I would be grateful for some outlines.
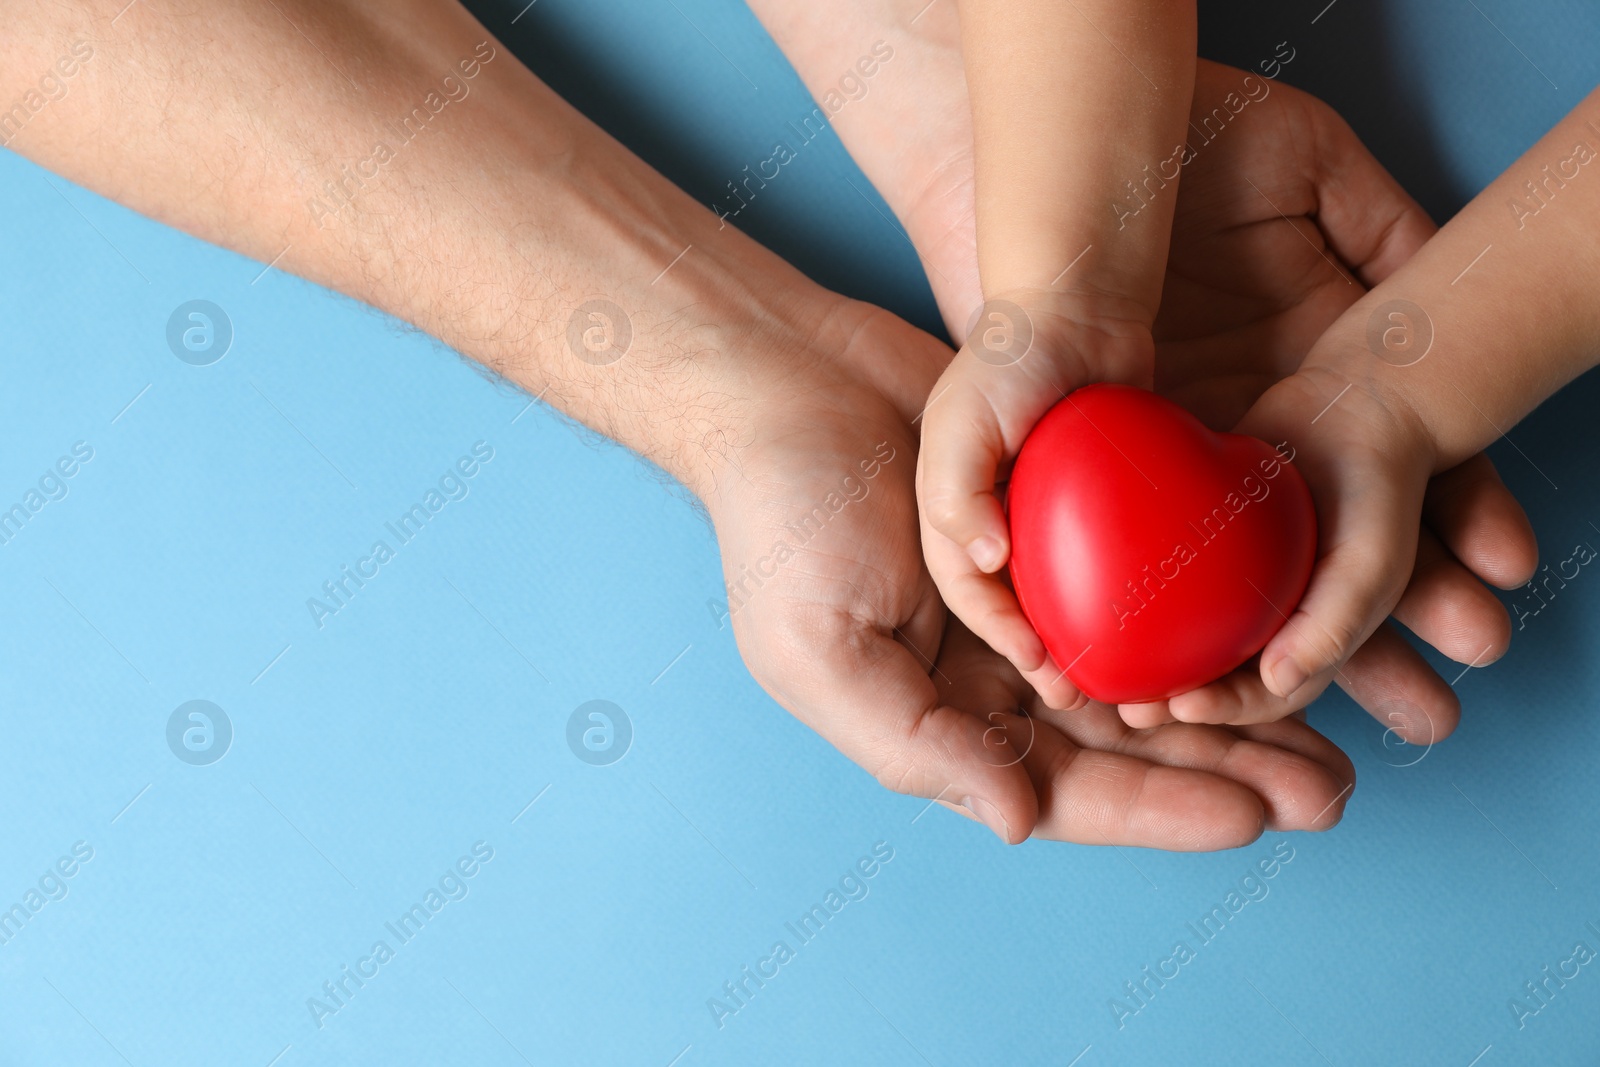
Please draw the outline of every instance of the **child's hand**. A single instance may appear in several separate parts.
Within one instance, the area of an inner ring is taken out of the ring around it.
[[[1389,365],[1348,333],[1371,301],[1360,303],[1320,342],[1302,369],[1269,389],[1241,423],[1238,431],[1289,444],[1312,492],[1319,519],[1319,559],[1302,602],[1260,655],[1259,679],[1247,668],[1183,698],[1176,717],[1196,722],[1258,722],[1280,717],[1310,702],[1330,681],[1343,679],[1341,668],[1392,614],[1455,661],[1479,668],[1500,658],[1510,646],[1510,623],[1502,607],[1493,613],[1493,628],[1461,626],[1463,616],[1479,607],[1459,596],[1419,611],[1407,583],[1437,567],[1446,549],[1484,581],[1509,590],[1529,580],[1536,565],[1535,544],[1526,518],[1481,454],[1429,482],[1445,457],[1432,431],[1400,392],[1387,388],[1377,368]],[[1396,722],[1397,732],[1408,741],[1425,743],[1439,736],[1436,724]],[[1263,685],[1270,698],[1241,701],[1238,693]],[[1443,546],[1429,531],[1438,528]]]
[[[961,49],[972,116],[977,258],[984,298],[965,345],[930,394],[918,470],[919,511],[927,562],[951,608],[992,647],[1010,659],[1050,706],[1073,707],[1080,695],[1049,657],[1004,583],[994,576],[1009,558],[1009,541],[995,486],[1029,430],[1051,405],[1079,386],[1106,381],[1151,388],[1154,351],[1152,332],[1170,240],[1178,179],[1156,173],[1186,135],[1196,67],[1196,4],[1191,0],[958,0]]]
[[[995,485],[1004,480],[1025,436],[1050,407],[1076,388],[1096,382],[1120,382],[1147,389],[1153,386],[1154,340],[1150,331],[1155,309],[1101,293],[1032,292],[986,301],[965,344],[934,387],[924,413],[917,482],[924,554],[931,572],[951,610],[1019,670],[1048,706],[1064,710],[1081,704],[1081,694],[1049,656],[1001,574],[1010,555],[1009,529]]]

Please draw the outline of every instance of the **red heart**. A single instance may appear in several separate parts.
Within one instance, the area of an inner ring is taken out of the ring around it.
[[[1007,501],[1012,543],[1010,572],[1021,607],[1055,662],[1084,693],[1106,703],[1138,703],[1165,699],[1219,678],[1258,653],[1296,607],[1309,579],[1316,551],[1316,521],[1309,491],[1291,459],[1255,437],[1212,433],[1188,412],[1153,393],[1123,385],[1099,384],[1077,390],[1050,410],[1027,437],[1014,464]]]

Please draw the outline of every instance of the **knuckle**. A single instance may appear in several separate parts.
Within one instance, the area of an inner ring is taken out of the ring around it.
[[[873,744],[869,770],[881,785],[894,792],[907,795],[926,795],[930,784],[934,779],[934,765],[949,762],[953,754],[952,740],[953,724],[934,707],[930,706],[898,728],[886,732],[878,737]]]
[[[1295,627],[1303,647],[1308,647],[1319,663],[1337,666],[1347,661],[1398,604],[1408,584],[1410,575],[1395,567],[1384,567],[1377,574],[1364,567],[1351,574],[1341,574],[1333,580],[1344,589],[1342,606],[1328,612],[1307,614],[1311,625]]]
[[[1364,635],[1353,617],[1334,620],[1326,626],[1322,651],[1327,662],[1336,664],[1341,663],[1351,655],[1358,646]]]
[[[912,785],[914,781],[920,780],[921,776],[909,754],[886,747],[872,762],[872,766],[868,768],[880,785],[896,793],[911,796],[914,792]]]
[[[968,523],[973,511],[971,497],[953,490],[946,485],[935,483],[927,487],[923,497],[923,511],[930,525],[942,533],[953,535],[962,530]]]

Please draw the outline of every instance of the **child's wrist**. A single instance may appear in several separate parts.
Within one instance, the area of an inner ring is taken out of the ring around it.
[[[1349,325],[1349,314],[1319,340],[1297,373],[1318,382],[1318,395],[1326,397],[1326,405],[1305,413],[1312,423],[1336,417],[1341,407],[1376,425],[1366,427],[1370,434],[1381,437],[1385,447],[1411,465],[1430,474],[1447,469],[1480,450],[1488,441],[1476,444],[1464,443],[1470,435],[1453,426],[1449,411],[1425,402],[1426,390],[1432,385],[1415,373],[1408,375],[1414,364],[1397,362],[1400,357],[1376,355],[1366,331],[1356,334]]]
[[[1049,240],[1027,240],[1023,234],[984,232],[980,222],[979,267],[985,299],[1005,298],[1020,302],[1015,294],[1037,294],[1038,302],[1089,308],[1116,307],[1117,318],[1137,318],[1147,326],[1153,323],[1159,307],[1171,237],[1170,220],[1151,219],[1149,235],[1118,234],[1114,229],[1089,225],[1049,227],[1058,232]]]
[[[963,346],[983,362],[998,366],[1017,365],[1035,379],[1049,382],[1064,392],[1095,382],[1121,382],[1149,389],[1153,384],[1154,344],[1150,326],[1153,312],[1137,299],[1113,292],[1077,287],[1067,291],[1033,288],[1013,289],[986,296]]]

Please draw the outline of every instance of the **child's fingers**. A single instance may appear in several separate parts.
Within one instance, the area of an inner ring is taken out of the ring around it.
[[[1130,727],[1147,728],[1170,721],[1235,725],[1274,722],[1291,714],[1318,696],[1326,679],[1335,681],[1371,714],[1407,742],[1424,744],[1447,737],[1459,720],[1459,702],[1451,689],[1391,626],[1380,626],[1340,669],[1325,674],[1287,700],[1269,691],[1252,663],[1206,686],[1159,703],[1121,706],[1120,713]],[[1458,563],[1428,531],[1422,530],[1412,579],[1393,615],[1431,645],[1461,662],[1482,666],[1502,654],[1509,625],[1503,606],[1484,586]]]
[[[982,573],[958,546],[929,527],[925,520],[922,528],[925,559],[949,609],[997,652],[1025,672],[1040,669],[1047,657],[1043,644],[1024,615],[1016,598],[1000,577]]]
[[[935,532],[924,521],[922,531],[925,558],[948,608],[983,642],[1010,662],[1049,707],[1070,708],[1080,703],[1081,695],[1051,658],[1025,616],[1013,592],[1000,575],[983,574],[957,545]]]
[[[1011,460],[1022,436],[1063,393],[1051,380],[1055,366],[993,365],[982,360],[970,348],[960,352],[935,387],[924,414],[917,473],[918,499],[924,554],[930,572],[949,609],[976,634],[1015,666],[1050,707],[1066,708],[1078,705],[1081,694],[1052,660],[1028,620],[1001,572],[1010,555],[1008,527],[996,490],[997,473]]]
[[[963,351],[937,384],[924,415],[917,475],[917,496],[924,521],[934,532],[959,547],[984,574],[999,572],[1009,557],[1009,538],[1004,514],[995,492],[997,473],[1008,454],[1003,426],[988,398],[971,379],[978,371],[969,355]],[[933,575],[943,590],[945,578],[937,572]]]
[[[1178,721],[1196,724],[1245,725],[1277,721],[1306,706],[1318,697],[1334,679],[1335,671],[1329,668],[1295,690],[1290,697],[1279,696],[1264,687],[1259,669],[1253,661],[1195,690],[1171,698],[1167,703],[1171,716]]]
[[[1196,724],[1225,724],[1238,727],[1259,727],[1290,718],[1322,692],[1328,678],[1334,681],[1361,706],[1408,744],[1428,744],[1447,737],[1459,722],[1460,704],[1451,688],[1391,625],[1381,625],[1338,671],[1330,671],[1287,701],[1268,691],[1258,674],[1246,666],[1204,687],[1157,704],[1129,705],[1118,709],[1130,727],[1145,728],[1162,724],[1169,711],[1175,720]]]
[[[1224,724],[1238,727],[1263,725],[1288,719],[1321,693],[1328,680],[1336,681],[1356,702],[1408,744],[1428,744],[1447,737],[1459,722],[1460,704],[1452,689],[1391,625],[1381,625],[1339,670],[1325,672],[1287,701],[1268,690],[1257,673],[1244,667],[1206,686],[1156,705],[1132,705],[1119,709],[1130,727],[1146,717],[1155,726],[1163,709],[1170,709],[1175,720],[1195,724]]]
[[[1027,434],[1054,404],[1080,385],[1103,380],[1150,387],[1153,345],[1148,326],[1124,298],[1034,292],[1027,307],[998,299],[986,304],[978,327],[938,381],[924,411],[917,471],[917,494],[925,560],[945,603],[972,631],[1012,662],[1050,707],[1077,707],[1081,694],[1052,660],[1001,575],[1011,550],[1007,521],[996,491],[997,477],[1015,457]]]
[[[996,573],[1007,563],[1010,547],[1004,513],[994,493],[998,474],[1014,457],[1029,431],[1050,408],[1076,388],[1092,382],[1111,381],[1151,388],[1153,348],[1148,322],[1137,317],[1141,310],[1119,297],[1094,298],[1045,292],[1017,296],[1034,302],[1025,307],[1001,299],[988,303],[972,336],[938,380],[923,412],[917,488],[920,511],[931,528],[963,549],[983,573]]]
[[[1380,626],[1336,677],[1341,688],[1376,719],[1409,745],[1428,745],[1447,737],[1457,726],[1460,716],[1460,701],[1452,689],[1391,624]]]
[[[1302,602],[1262,652],[1261,672],[1268,689],[1280,697],[1290,697],[1310,679],[1345,662],[1388,615],[1401,596],[1413,562],[1422,493],[1396,482],[1377,454],[1340,461],[1345,468],[1331,478],[1309,478],[1319,515],[1320,555]]]
[[[1424,518],[1462,565],[1482,580],[1503,589],[1513,589],[1528,581],[1537,569],[1538,550],[1534,532],[1524,510],[1503,483],[1488,456],[1481,453],[1431,480],[1424,502]]]
[[[1119,705],[1117,709],[1121,718],[1128,727],[1138,730],[1146,730],[1178,721],[1171,712],[1169,699],[1144,703]]]

